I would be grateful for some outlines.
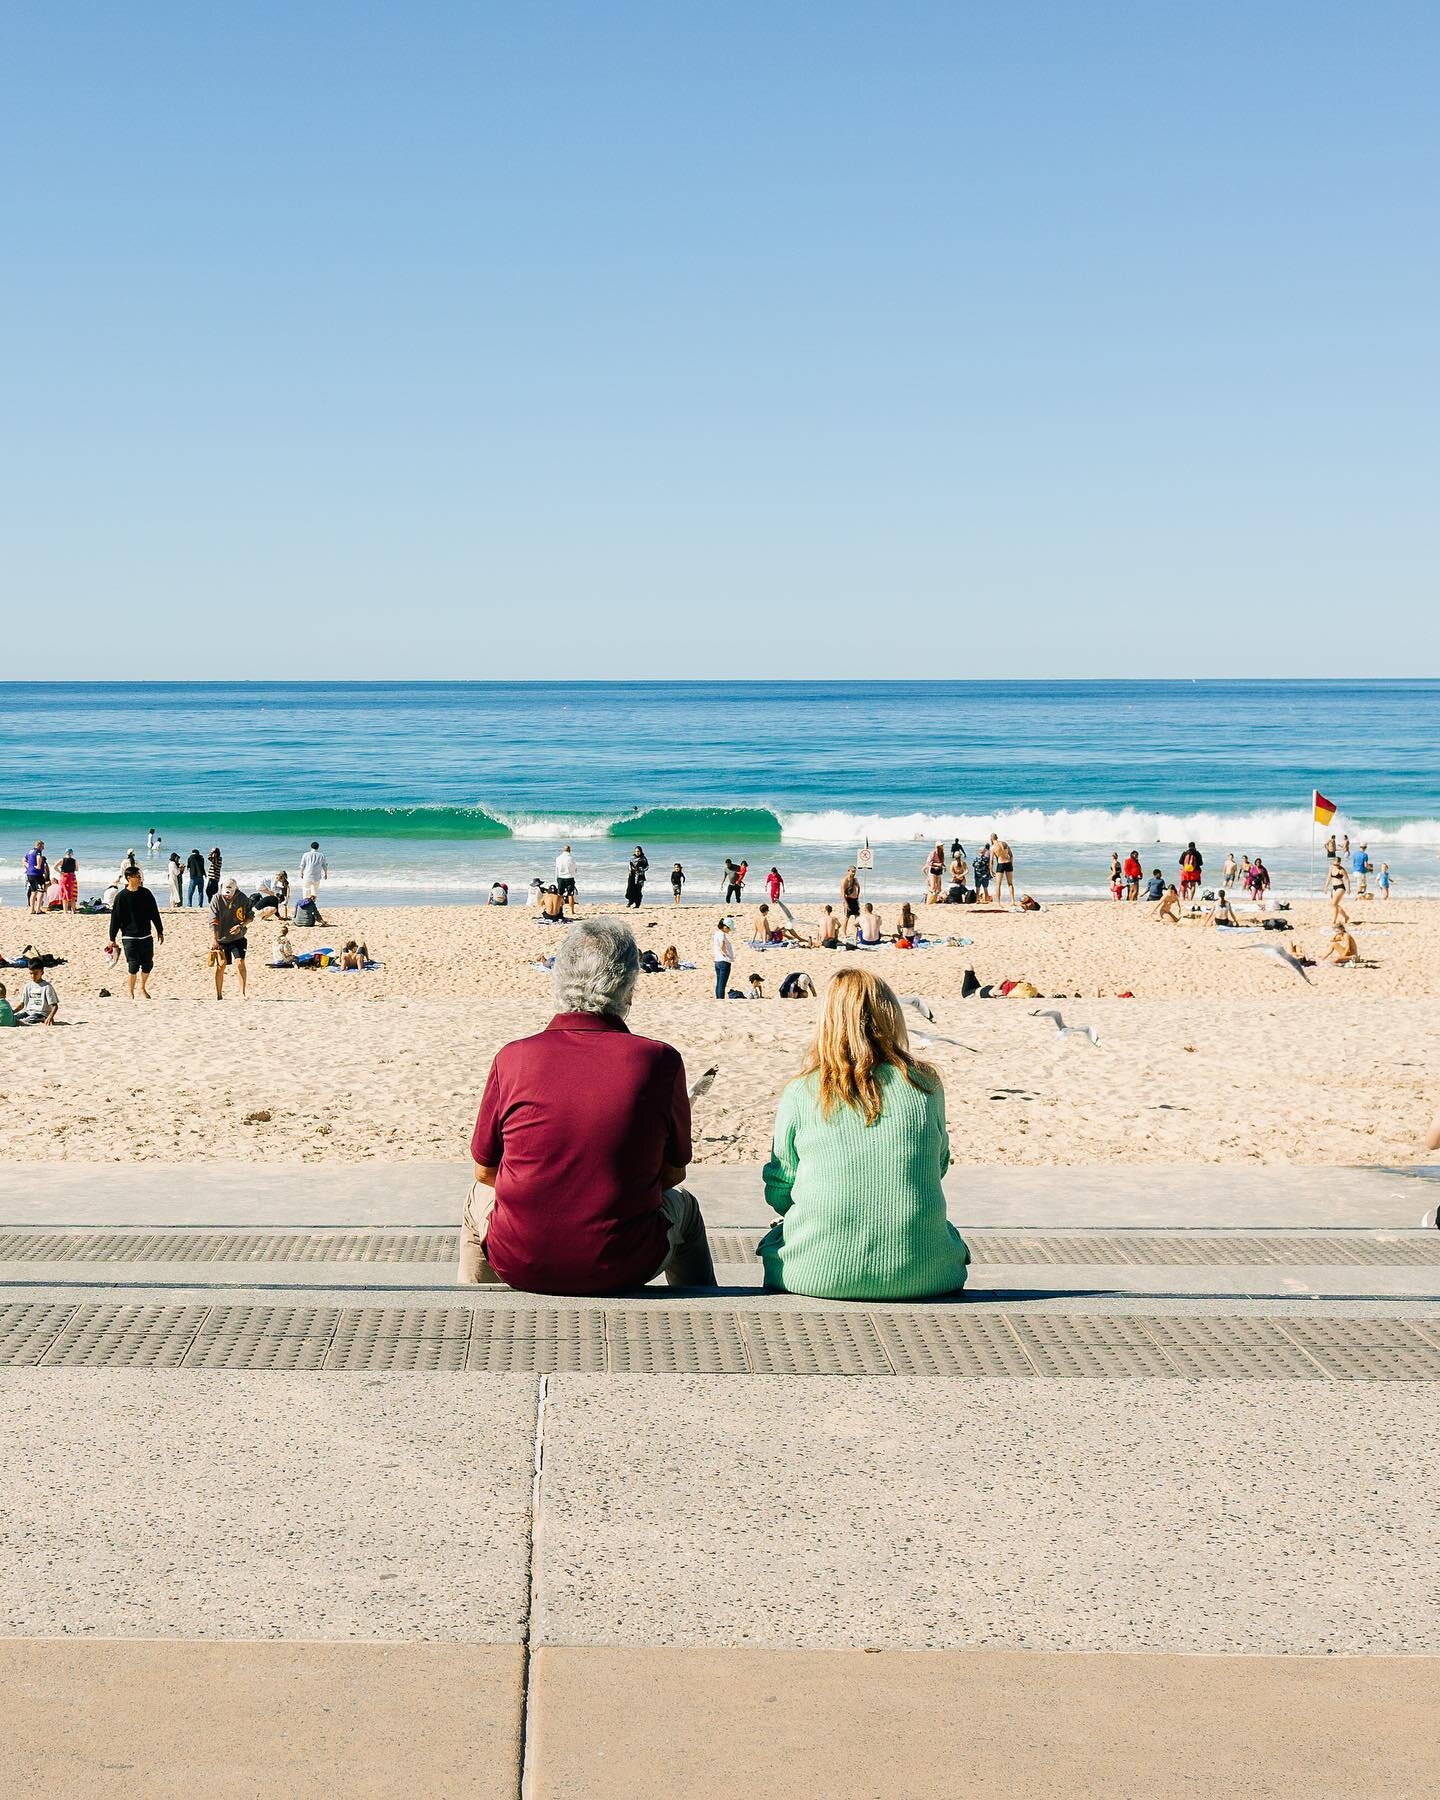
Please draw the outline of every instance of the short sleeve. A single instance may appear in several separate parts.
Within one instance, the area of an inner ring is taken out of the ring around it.
[[[503,1150],[499,1069],[498,1057],[491,1065],[471,1142],[471,1154],[474,1162],[488,1168],[498,1168],[501,1162]]]
[[[671,1052],[674,1068],[664,1158],[664,1162],[670,1167],[686,1167],[693,1158],[691,1110],[687,1087],[684,1063],[678,1052]]]

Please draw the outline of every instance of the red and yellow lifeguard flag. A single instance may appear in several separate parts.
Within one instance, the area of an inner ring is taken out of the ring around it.
[[[1336,805],[1324,797],[1317,789],[1313,791],[1313,816],[1316,823],[1326,826],[1330,825],[1334,817],[1336,810]]]

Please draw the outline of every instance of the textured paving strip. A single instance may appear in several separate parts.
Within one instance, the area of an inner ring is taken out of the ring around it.
[[[1440,1382],[1440,1327],[1408,1318],[1036,1313],[949,1308],[726,1308],[678,1300],[614,1306],[368,1305],[12,1301],[0,1305],[0,1368],[261,1371],[451,1371],[863,1376],[1251,1379]]]
[[[1415,1229],[1407,1232],[1123,1232],[1025,1233],[974,1231],[968,1235],[975,1265],[1166,1267],[1440,1267],[1440,1231]],[[306,1264],[453,1265],[458,1257],[458,1234],[442,1228],[399,1230],[343,1228],[287,1232],[251,1230],[73,1231],[14,1228],[0,1230],[0,1263],[140,1264],[144,1263],[280,1265]],[[758,1231],[721,1230],[708,1233],[713,1259],[727,1266],[754,1265]]]
[[[660,1794],[739,1800],[776,1793],[804,1800],[1011,1800],[1184,1800],[1225,1795],[1258,1800],[1371,1800],[1375,1795],[1426,1797],[1440,1789],[1432,1706],[1440,1659],[1087,1655],[981,1652],[678,1650],[555,1647],[536,1653],[528,1729],[533,1800],[632,1800]]]
[[[0,1684],[5,1694],[5,1721],[0,1736],[0,1790],[9,1796],[193,1798],[197,1796],[269,1796],[329,1800],[334,1796],[467,1795],[479,1800],[511,1800],[517,1794],[524,1653],[514,1645],[136,1642],[0,1640]]]

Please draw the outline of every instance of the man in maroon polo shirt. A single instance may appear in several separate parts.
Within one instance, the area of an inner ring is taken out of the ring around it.
[[[459,1282],[498,1282],[540,1294],[604,1294],[642,1286],[663,1271],[672,1286],[716,1286],[703,1220],[693,1195],[680,1186],[691,1154],[690,1110],[682,1058],[672,1046],[632,1034],[625,1023],[639,972],[639,952],[629,929],[616,922],[597,920],[574,925],[556,955],[553,980],[559,1010],[544,1031],[501,1047],[490,1070],[471,1144],[475,1178],[463,1214]]]

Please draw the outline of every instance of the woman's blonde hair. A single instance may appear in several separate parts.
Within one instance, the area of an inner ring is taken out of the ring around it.
[[[931,1093],[941,1084],[937,1069],[916,1059],[910,1052],[907,1027],[898,1001],[890,986],[866,968],[847,968],[836,973],[827,985],[817,1032],[800,1073],[819,1073],[818,1094],[822,1114],[828,1118],[838,1104],[863,1112],[867,1128],[880,1118],[883,1096],[875,1071],[886,1063],[901,1069],[912,1086]]]

